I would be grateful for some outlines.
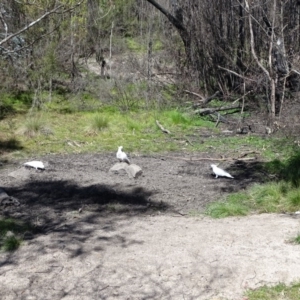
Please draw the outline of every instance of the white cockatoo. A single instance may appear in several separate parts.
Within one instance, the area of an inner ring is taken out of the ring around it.
[[[38,161],[32,161],[24,163],[24,166],[35,168],[36,170],[39,169],[45,169],[45,167],[43,163],[44,162]]]
[[[130,164],[130,160],[128,158],[126,153],[124,152],[123,152],[122,148],[123,150],[123,146],[119,146],[118,149],[116,156],[119,161],[121,162],[125,162],[129,164]]]
[[[231,178],[235,178],[232,176],[227,172],[218,167],[216,166],[218,165],[212,164],[211,165],[212,169],[214,174],[215,174],[216,177],[214,178],[218,178],[218,176]]]

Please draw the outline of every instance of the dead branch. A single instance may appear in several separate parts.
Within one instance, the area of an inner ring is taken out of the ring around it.
[[[63,7],[65,5],[60,5],[47,12],[40,17],[24,27],[20,30],[8,36],[2,40],[0,42],[0,46],[8,41],[14,37],[22,33],[38,23],[45,18],[50,15],[56,13],[59,9]],[[64,13],[69,11],[80,5],[81,5],[82,1],[80,1],[71,8],[64,11],[62,12]]]
[[[260,156],[261,153],[257,151],[246,151],[242,153],[238,156],[238,159],[244,158],[246,156],[250,154],[259,154]]]
[[[201,98],[202,101],[205,101],[205,98],[201,95],[194,92],[188,91],[189,90],[185,90],[183,91],[189,94],[193,95],[199,98]]]
[[[171,72],[161,72],[159,73],[153,73],[152,72],[151,77],[159,76],[170,75],[175,76],[179,76],[183,74]]]
[[[271,81],[271,77],[270,74],[267,69],[263,66],[258,57],[255,50],[254,37],[254,35],[252,25],[252,18],[249,5],[248,0],[245,0],[245,5],[246,11],[248,15],[249,26],[250,38],[250,46],[252,55],[255,61],[260,68],[266,75],[269,81]]]
[[[220,121],[220,116],[221,116],[218,112],[217,115],[218,116],[215,126],[216,127],[217,127]]]
[[[5,30],[5,37],[7,37],[8,29],[8,27],[5,21],[1,11],[0,12],[0,19],[3,26]]]
[[[208,103],[214,99],[220,92],[219,91],[215,92],[212,96],[210,96],[203,101],[203,105]]]
[[[157,119],[156,122],[157,126],[161,129],[162,132],[167,134],[171,134],[171,132],[163,127],[159,122]]]
[[[234,109],[239,109],[240,107],[239,103],[238,105],[232,105],[219,107],[213,108],[204,108],[198,109],[193,112],[196,114],[205,115],[209,114],[213,114],[218,111],[222,111]]]
[[[204,160],[213,161],[246,161],[258,159],[255,157],[239,157],[235,158],[231,157],[227,158],[213,158],[207,157],[192,159],[193,158],[176,157],[168,156],[164,156],[164,157],[172,159],[177,159],[187,161],[200,161]]]
[[[229,123],[229,121],[219,113],[218,112],[214,112],[209,115],[216,120],[216,124],[215,127],[217,127],[218,126],[220,122],[225,123]],[[214,117],[217,116],[217,119]]]
[[[250,81],[252,81],[256,82],[256,80],[246,77],[235,72],[231,70],[224,68],[220,66],[218,66],[218,68],[222,69],[237,76],[238,77],[239,77],[245,80],[246,79]]]
[[[54,13],[64,5],[60,5],[50,11],[47,12],[39,18],[29,24],[20,30],[15,33],[8,36],[2,40],[0,42],[0,46],[14,37],[29,29],[29,28],[33,26],[49,15]]]
[[[296,71],[298,70],[292,69],[291,68],[291,72],[293,72],[299,75],[300,75],[300,72]]]
[[[248,91],[249,92],[242,94],[244,95],[232,102],[232,105],[241,100],[244,100],[244,97],[253,91],[252,90]]]

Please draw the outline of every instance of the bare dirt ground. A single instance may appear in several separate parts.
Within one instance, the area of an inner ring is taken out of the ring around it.
[[[188,161],[180,159],[191,157],[181,153],[172,155],[177,158],[166,156],[147,157],[139,156],[132,157],[132,162],[143,168],[143,176],[132,180],[125,174],[114,174],[107,171],[116,163],[115,154],[58,155],[41,158],[48,164],[46,171],[26,170],[20,165],[24,161],[2,166],[0,170],[0,185],[9,195],[20,199],[21,206],[2,208],[1,214],[29,221],[36,227],[15,253],[0,253],[0,287],[1,299],[81,299],[215,299],[243,300],[244,290],[266,285],[272,285],[281,282],[289,283],[300,278],[300,248],[288,241],[299,233],[299,219],[294,215],[270,215],[266,214],[216,220],[201,215],[206,204],[219,198],[229,192],[240,190],[255,182],[261,182],[265,177],[261,170],[259,162],[247,163],[225,163],[221,165],[237,179],[215,179],[211,174],[209,161]],[[8,176],[14,170],[17,178]]]

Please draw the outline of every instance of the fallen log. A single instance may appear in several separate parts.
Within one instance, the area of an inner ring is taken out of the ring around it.
[[[215,92],[212,96],[210,96],[203,101],[203,104],[207,104],[208,103],[214,99],[217,97],[215,96],[218,96],[220,92],[219,91]]]
[[[194,111],[195,114],[204,115],[212,114],[219,111],[224,111],[234,109],[239,109],[240,107],[239,103],[238,105],[232,105],[219,107],[213,108],[201,108]]]
[[[211,117],[215,119],[216,119],[216,123],[215,127],[217,127],[220,122],[225,123],[231,123],[228,120],[219,113],[218,112],[214,112],[210,114]],[[215,118],[216,117],[218,118]]]

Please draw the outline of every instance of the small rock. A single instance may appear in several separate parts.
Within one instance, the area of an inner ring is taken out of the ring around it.
[[[123,163],[117,163],[113,166],[111,167],[109,171],[110,173],[119,174],[125,174],[126,170],[124,169],[129,165],[126,163],[121,162]]]
[[[110,173],[121,174],[125,174],[125,171],[130,178],[135,178],[139,177],[142,173],[142,169],[137,165],[136,164],[132,164],[128,165],[129,164],[125,163],[121,162],[123,163],[117,163],[112,167],[111,167],[109,171]]]
[[[141,168],[137,165],[135,164],[132,164],[128,165],[125,169],[129,177],[134,178],[138,178],[143,173]]]
[[[10,197],[1,187],[0,190],[0,205],[4,206],[8,205],[12,205],[19,206],[20,204],[20,202],[14,197]]]
[[[24,231],[23,238],[25,240],[29,240],[33,239],[33,234],[31,232],[27,231],[25,233]]]
[[[10,205],[19,206],[20,204],[20,203],[17,198],[10,196],[12,197],[8,197],[4,199],[0,199],[0,205],[7,206],[12,206]]]

